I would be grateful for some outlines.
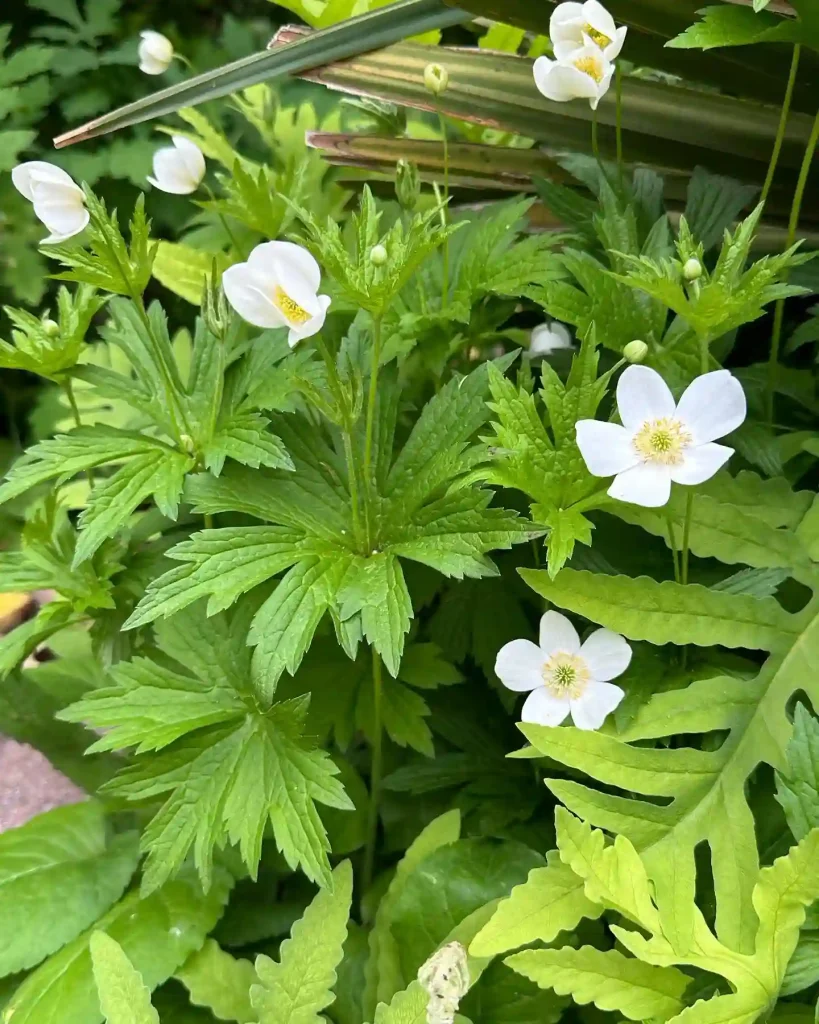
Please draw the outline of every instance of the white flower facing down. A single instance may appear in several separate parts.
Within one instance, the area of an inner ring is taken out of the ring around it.
[[[589,44],[596,46],[607,61],[612,62],[621,52],[627,32],[627,27],[617,27],[611,13],[597,0],[586,0],[586,2],[565,2],[558,5],[552,15],[550,22],[550,35],[555,56],[559,61],[567,58],[575,51]]]
[[[149,183],[165,192],[175,194],[191,194],[198,188],[205,174],[206,168],[205,158],[200,148],[193,142],[181,136],[172,136],[172,146],[160,148],[153,156],[153,175],[147,178]]]
[[[265,328],[290,327],[288,342],[292,348],[301,340],[316,334],[322,327],[331,301],[329,296],[317,294],[320,284],[321,271],[317,261],[304,247],[283,240],[259,244],[251,252],[247,262],[234,265],[224,272],[222,282],[227,299],[241,317],[253,325]]]
[[[521,716],[523,722],[549,726],[559,726],[570,714],[575,726],[583,730],[596,730],[624,698],[624,689],[608,681],[623,673],[630,664],[632,649],[622,636],[604,628],[596,630],[581,644],[576,630],[567,617],[554,611],[548,611],[540,618],[539,645],[524,639],[515,640],[503,646],[496,657],[495,671],[504,685],[511,690],[530,693],[523,705]]]
[[[632,364],[622,373],[617,385],[617,404],[622,425],[594,420],[581,420],[576,423],[577,443],[589,471],[596,476],[616,476],[607,493],[612,497],[647,507],[661,507],[669,501],[672,482],[687,485],[701,484],[712,477],[727,461],[734,449],[712,442],[738,428],[746,418],[746,399],[740,382],[724,369],[700,375],[691,383],[677,404],[660,374],[647,367]]]
[[[615,67],[597,46],[589,42],[562,59],[553,60],[544,56],[538,57],[534,64],[533,71],[536,86],[543,96],[552,101],[565,102],[580,98],[588,99],[591,107],[594,111],[610,87]]]
[[[165,72],[173,61],[174,53],[173,46],[170,40],[162,34],[152,30],[145,30],[140,33],[140,42],[138,47],[139,65],[140,70],[149,75],[159,75]]]
[[[42,243],[60,243],[81,232],[89,223],[89,213],[85,206],[85,195],[68,173],[58,166],[42,161],[30,161],[16,166],[11,172],[13,185],[24,197],[33,203],[35,215],[50,230],[50,234]]]
[[[544,323],[537,326],[532,330],[528,353],[531,358],[545,356],[555,351],[572,348],[571,331],[563,324],[555,321],[551,323]]]

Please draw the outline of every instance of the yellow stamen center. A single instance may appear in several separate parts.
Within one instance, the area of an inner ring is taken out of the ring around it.
[[[274,303],[281,311],[289,322],[296,324],[302,324],[311,319],[312,315],[292,299],[281,287],[277,285],[274,291]]]
[[[590,55],[581,57],[574,61],[574,65],[577,69],[591,77],[598,84],[603,80],[603,70],[602,63],[595,56]]]
[[[612,39],[602,32],[596,29],[590,24],[586,24],[583,29],[583,32],[598,46],[602,49],[604,49],[612,43]]]
[[[693,442],[692,436],[679,421],[669,418],[646,421],[635,435],[632,442],[634,448],[643,461],[655,464],[668,465],[678,465],[684,461],[684,452]]]
[[[566,652],[558,651],[553,654],[544,665],[542,669],[542,676],[544,684],[553,696],[563,699],[576,699],[580,697],[586,688],[590,678],[589,669],[584,659],[578,655],[572,655]]]

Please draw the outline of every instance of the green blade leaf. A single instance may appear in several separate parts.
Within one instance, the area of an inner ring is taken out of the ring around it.
[[[101,931],[94,931],[89,942],[95,983],[99,994],[100,1006],[108,1024],[159,1024],[159,1017],[151,1003],[150,992],[118,942]]]
[[[208,939],[202,948],[190,958],[175,976],[187,988],[191,1004],[209,1009],[220,1020],[236,1021],[240,1024],[250,1024],[259,1020],[250,1002],[250,987],[259,980],[253,966],[248,960],[234,957],[220,948],[219,944],[212,939]]]
[[[787,751],[788,769],[777,773],[776,797],[784,810],[792,833],[797,840],[804,838],[811,829],[819,826],[819,722],[800,702],[795,709],[793,733]]]

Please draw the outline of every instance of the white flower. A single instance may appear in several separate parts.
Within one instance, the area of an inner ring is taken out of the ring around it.
[[[558,726],[570,713],[575,726],[584,730],[597,730],[624,697],[624,690],[608,681],[622,674],[630,663],[632,650],[622,636],[604,628],[596,630],[581,644],[576,630],[567,617],[550,610],[540,618],[539,645],[524,639],[515,640],[503,646],[496,657],[495,672],[506,687],[516,691],[531,691],[522,708],[521,721],[548,726]]]
[[[689,386],[677,404],[660,374],[647,367],[632,364],[622,373],[617,386],[617,404],[622,425],[594,420],[581,420],[576,423],[577,444],[590,472],[597,476],[616,476],[608,492],[611,497],[648,507],[661,507],[669,500],[672,481],[684,485],[700,484],[712,477],[727,461],[734,449],[711,442],[737,429],[745,419],[747,408],[742,385],[726,370],[713,371],[697,377]]]
[[[16,166],[12,171],[12,182],[19,192],[33,204],[35,214],[51,233],[42,243],[55,243],[62,242],[82,231],[89,223],[89,214],[85,206],[85,196],[82,190],[62,168],[47,162],[31,161]]]
[[[590,43],[598,47],[607,61],[613,61],[621,52],[627,32],[627,27],[617,28],[612,16],[598,0],[587,0],[583,3],[575,2],[560,3],[553,12],[550,23],[550,35],[555,56],[559,60],[566,58],[575,51]]]
[[[555,321],[551,323],[544,323],[537,326],[532,330],[528,353],[531,358],[548,355],[557,350],[572,348],[571,332],[564,324]]]
[[[541,55],[534,63],[533,72],[537,88],[548,100],[564,102],[579,98],[588,99],[592,110],[596,109],[600,100],[609,89],[615,66],[608,61],[601,50],[590,41],[580,48],[573,50],[569,55],[556,61]]]
[[[225,271],[222,280],[227,300],[245,321],[260,327],[271,328],[286,326],[290,328],[288,340],[291,348],[301,340],[315,334],[322,328],[330,301],[329,295],[317,295],[320,284],[320,267],[314,258],[305,248],[293,243],[282,241],[273,241],[256,246],[245,263],[236,264]]]
[[[160,33],[150,30],[140,32],[140,42],[138,47],[139,67],[144,73],[151,75],[159,75],[165,72],[172,62],[174,55],[173,45],[169,39]]]
[[[147,178],[150,183],[164,192],[175,194],[189,194],[195,192],[205,175],[206,166],[204,155],[197,145],[184,137],[174,135],[172,139],[173,146],[160,148],[154,155],[153,162],[154,175]]]

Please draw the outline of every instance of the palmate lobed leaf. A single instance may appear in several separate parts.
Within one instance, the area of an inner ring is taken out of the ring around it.
[[[151,1004],[150,993],[118,942],[101,931],[94,931],[89,942],[95,982],[99,995],[102,1012],[108,1024],[160,1024],[158,1014]]]

